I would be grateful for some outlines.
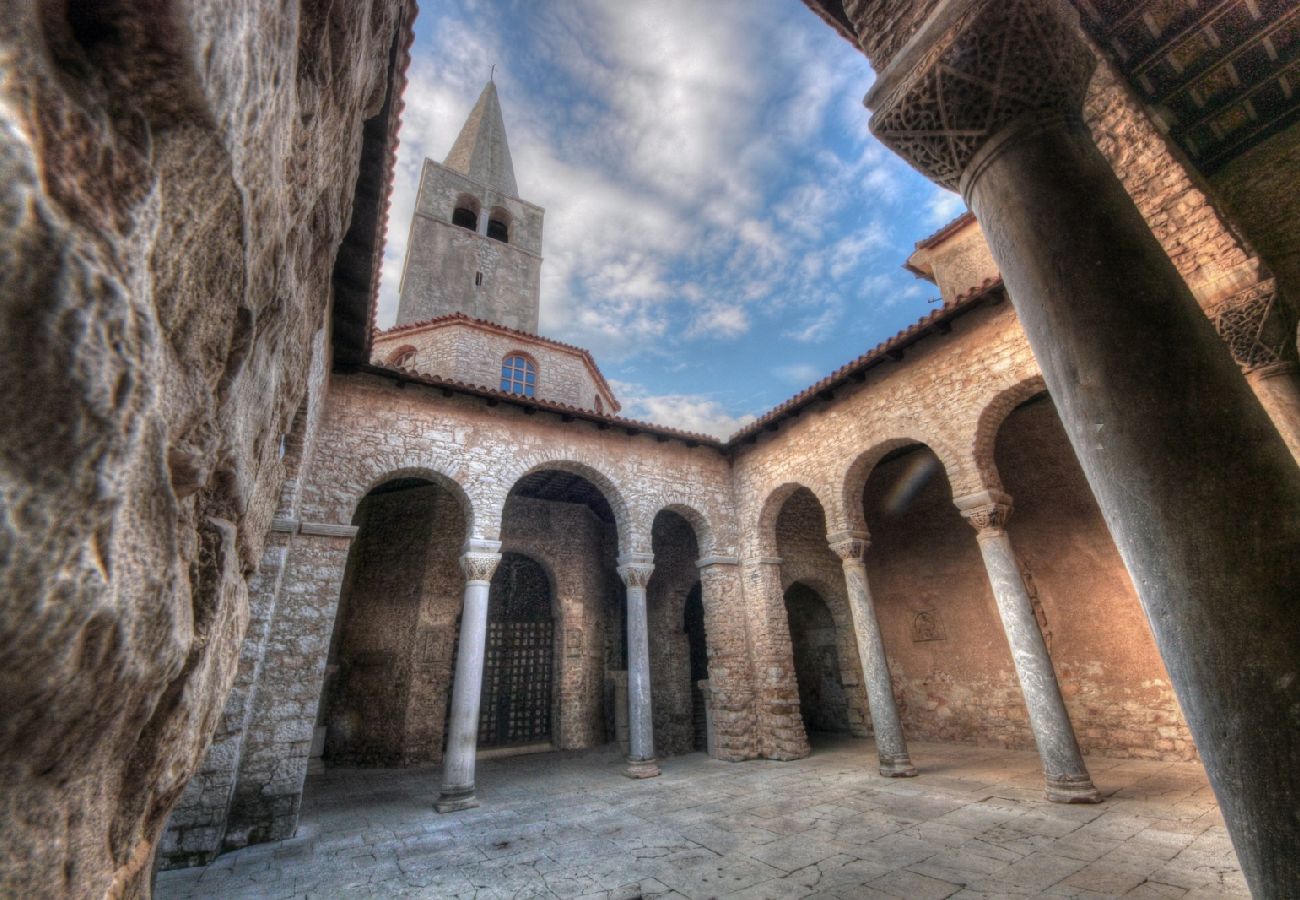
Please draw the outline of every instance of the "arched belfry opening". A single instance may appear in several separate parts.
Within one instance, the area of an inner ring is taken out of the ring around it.
[[[623,630],[623,586],[617,571],[618,537],[612,489],[596,486],[601,476],[575,465],[535,470],[517,480],[505,500],[501,536],[503,557],[492,580],[489,604],[489,628],[480,719],[480,746],[550,745],[567,750],[598,746],[615,737],[612,674],[625,668],[626,651]]]
[[[553,690],[556,651],[552,591],[546,571],[538,561],[519,553],[505,552],[492,578],[489,596],[487,637],[480,712],[479,747],[500,747],[552,741]]]
[[[785,592],[784,599],[789,625],[801,715],[806,731],[811,737],[818,734],[851,734],[848,699],[842,678],[836,624],[821,595],[812,587],[802,582],[795,582]]]
[[[352,523],[359,528],[349,553],[328,659],[317,722],[317,740],[312,752],[327,765],[396,766],[435,762],[441,758],[446,713],[464,581],[458,562],[467,524],[461,500],[446,484],[420,477],[401,477],[380,484],[361,500]]]

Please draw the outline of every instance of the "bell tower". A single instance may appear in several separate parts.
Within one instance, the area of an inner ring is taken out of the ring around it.
[[[457,312],[535,334],[538,326],[543,209],[520,199],[495,83],[488,81],[444,162],[424,161],[400,285],[397,325],[406,325]]]

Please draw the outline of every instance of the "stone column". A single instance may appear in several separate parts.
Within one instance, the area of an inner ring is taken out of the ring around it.
[[[1084,763],[1042,633],[1039,627],[1005,524],[1012,510],[1011,497],[995,492],[983,492],[955,500],[960,512],[974,528],[1027,707],[1030,724],[1043,765],[1047,799],[1061,803],[1093,803],[1102,801]]]
[[[1300,708],[1300,622],[1300,469],[1209,322],[1082,123],[1082,103],[1095,58],[1079,36],[1076,12],[1061,0],[941,0],[916,34],[882,69],[867,99],[876,136],[931,178],[962,193],[979,221],[1079,461],[1135,585],[1223,812],[1251,890],[1259,897],[1300,895],[1300,818],[1294,813],[1300,782],[1296,710]]]
[[[441,789],[434,808],[442,814],[479,806],[475,794],[475,764],[487,627],[488,604],[491,578],[501,558],[498,541],[470,540],[460,561],[466,580],[455,671]]]
[[[660,770],[654,757],[653,716],[650,675],[646,597],[646,587],[653,571],[653,557],[649,554],[626,554],[620,558],[618,570],[626,585],[627,604],[628,656],[628,707],[630,742],[628,765],[624,773],[631,778],[646,778],[660,775]]]
[[[870,592],[864,560],[869,543],[869,536],[864,532],[840,532],[828,536],[831,550],[841,558],[858,652],[866,685],[873,730],[878,754],[880,774],[887,777],[913,777],[918,774],[910,759],[898,714],[882,636]]]

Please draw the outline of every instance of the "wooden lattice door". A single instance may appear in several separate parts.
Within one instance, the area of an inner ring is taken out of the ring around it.
[[[545,571],[534,561],[519,554],[505,554],[495,574],[491,586],[478,746],[502,746],[547,741],[551,736],[554,635],[549,584]]]

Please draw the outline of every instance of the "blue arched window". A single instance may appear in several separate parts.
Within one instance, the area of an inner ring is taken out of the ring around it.
[[[507,355],[502,362],[500,390],[530,397],[534,397],[537,378],[537,365],[528,355],[516,352]]]

